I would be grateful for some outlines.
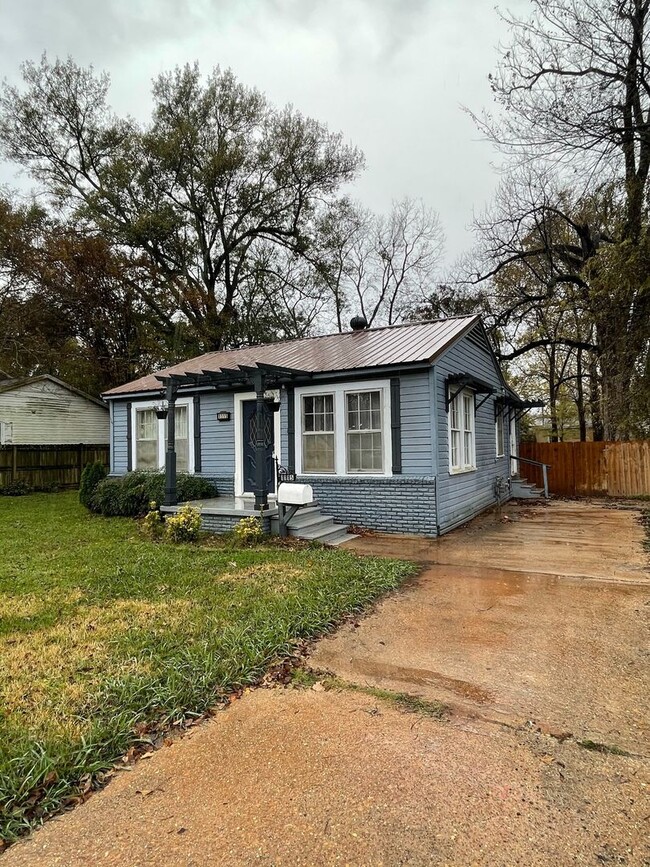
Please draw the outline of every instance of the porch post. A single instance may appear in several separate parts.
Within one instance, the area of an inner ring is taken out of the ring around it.
[[[256,436],[255,445],[256,467],[255,490],[255,507],[258,511],[268,508],[268,484],[266,460],[266,450],[267,446],[264,435],[266,415],[268,411],[264,401],[265,387],[265,378],[263,374],[256,372],[253,376],[253,382],[256,395]]]
[[[167,506],[177,505],[176,455],[175,446],[175,419],[176,387],[171,379],[166,386],[166,397],[168,413],[167,416],[167,442],[165,456],[165,491],[163,504]]]

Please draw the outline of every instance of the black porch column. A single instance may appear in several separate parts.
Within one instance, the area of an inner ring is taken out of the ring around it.
[[[268,508],[268,484],[266,458],[267,443],[264,433],[266,427],[265,423],[268,410],[265,403],[265,378],[262,372],[255,372],[252,378],[256,396],[256,412],[255,416],[256,424],[255,451],[256,470],[255,485],[255,510],[262,510]]]
[[[176,461],[175,440],[175,419],[176,387],[172,381],[168,381],[166,386],[167,416],[167,441],[165,457],[165,492],[163,504],[167,506],[177,505]]]

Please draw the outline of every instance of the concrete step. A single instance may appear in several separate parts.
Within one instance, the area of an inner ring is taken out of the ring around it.
[[[288,531],[290,536],[310,541],[316,541],[330,545],[337,545],[357,537],[352,534],[348,533],[345,525],[335,523],[334,518],[323,514],[319,505],[315,502],[314,504],[300,508],[289,522]],[[277,532],[278,519],[274,518],[273,526]]]
[[[533,484],[520,479],[511,478],[511,494],[513,498],[520,499],[539,499],[543,498],[543,490],[539,489]]]
[[[334,545],[338,545],[342,542],[355,537],[351,534],[349,534],[345,525],[332,523],[328,530],[318,532],[313,530],[300,532],[299,538],[310,541],[316,541],[323,544]]]
[[[329,516],[322,516],[317,520],[313,521],[305,525],[294,526],[292,522],[288,527],[289,534],[298,538],[303,538],[312,539],[319,538],[330,531],[335,525],[334,519]]]
[[[322,514],[321,509],[304,514],[301,510],[294,515],[289,524],[289,529],[306,529],[315,525],[325,520],[333,521],[334,519]]]
[[[344,543],[352,540],[358,538],[358,535],[349,533],[346,528],[343,529],[345,530],[336,537],[330,538],[327,544],[333,546],[338,546]]]

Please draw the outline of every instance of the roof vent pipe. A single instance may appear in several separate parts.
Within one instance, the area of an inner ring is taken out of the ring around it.
[[[353,317],[350,321],[350,326],[353,331],[361,331],[367,329],[369,326],[366,318],[361,315]]]

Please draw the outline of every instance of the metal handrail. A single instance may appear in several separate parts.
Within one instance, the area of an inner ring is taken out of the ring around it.
[[[544,494],[545,499],[549,499],[548,482],[548,470],[553,466],[539,461],[523,458],[513,454],[511,454],[510,459],[542,467]]]

